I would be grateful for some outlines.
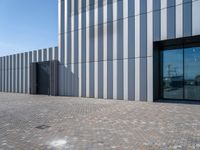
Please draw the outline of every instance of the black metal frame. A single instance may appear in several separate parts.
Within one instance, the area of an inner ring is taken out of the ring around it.
[[[51,79],[50,75],[51,77],[50,73],[51,75],[50,71],[51,73],[50,61],[42,61],[44,62],[40,62],[36,63],[36,68],[37,74],[36,72],[37,77],[36,78],[37,80],[36,81],[37,85],[36,90],[37,94],[41,94],[40,90],[39,89],[39,85],[38,87],[39,83],[39,74],[38,73],[40,64],[41,65],[45,65],[43,64],[48,65],[49,70],[48,71],[48,88],[47,86],[48,90],[48,94],[46,95],[50,95],[50,85],[51,87],[50,83]],[[47,93],[42,93],[42,95],[45,94]],[[47,84],[46,82],[45,85]]]
[[[174,39],[166,40],[162,41],[154,42],[154,76],[153,74],[154,78],[154,101],[169,101],[184,102],[184,103],[189,101],[191,103],[196,103],[200,102],[200,100],[196,100],[184,99],[185,95],[184,91],[183,92],[183,99],[169,99],[163,98],[162,83],[162,71],[161,66],[163,65],[161,60],[163,59],[161,55],[161,51],[166,50],[164,49],[171,50],[179,48],[183,48],[196,47],[200,46],[200,35],[198,35],[196,36],[186,37]],[[184,49],[183,51],[183,58],[184,56]],[[183,66],[184,64],[184,58],[183,60]],[[184,66],[183,68],[183,73],[184,71]],[[183,91],[184,89],[185,91],[184,87],[183,85]],[[184,77],[184,74],[183,75]],[[184,82],[183,83],[184,85]]]
[[[49,91],[48,95],[55,96],[59,95],[58,94],[58,76],[59,72],[58,68],[59,62],[56,60],[51,60],[51,61],[35,62],[31,63],[30,66],[30,94],[40,94],[38,93],[37,82],[37,68],[38,64],[45,63],[49,63],[49,72],[50,78],[49,85],[50,83],[49,87]]]

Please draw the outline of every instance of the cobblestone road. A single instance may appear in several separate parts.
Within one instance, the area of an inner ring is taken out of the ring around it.
[[[89,150],[132,150],[136,149],[140,150],[173,149],[200,149],[200,105],[171,104],[161,103],[131,102],[107,100],[101,100],[81,98],[52,97],[44,96],[33,96],[17,94],[10,94],[0,93],[0,150],[6,149],[29,150],[44,149]],[[35,128],[42,125],[45,125],[49,128],[43,129]]]

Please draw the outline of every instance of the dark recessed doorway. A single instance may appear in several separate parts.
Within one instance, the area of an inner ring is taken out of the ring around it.
[[[30,94],[36,94],[49,95],[56,96],[57,94],[57,85],[58,69],[57,64],[58,66],[58,61],[45,61],[43,62],[31,63],[30,66]]]
[[[37,94],[50,95],[50,62],[39,62],[41,63],[37,63]]]

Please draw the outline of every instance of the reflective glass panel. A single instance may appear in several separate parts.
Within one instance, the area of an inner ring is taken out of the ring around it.
[[[185,48],[184,51],[184,93],[185,99],[192,100],[200,100],[200,47],[195,47],[191,48]]]
[[[162,64],[161,68],[162,72],[162,97],[166,99],[183,99],[183,49],[177,49],[173,50],[168,50],[162,51],[162,59],[161,57]]]

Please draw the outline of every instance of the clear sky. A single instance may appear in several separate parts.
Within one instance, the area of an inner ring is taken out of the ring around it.
[[[0,56],[8,55],[27,51],[36,50],[41,48],[45,48],[53,46],[57,46],[58,32],[58,0],[0,0]]]

